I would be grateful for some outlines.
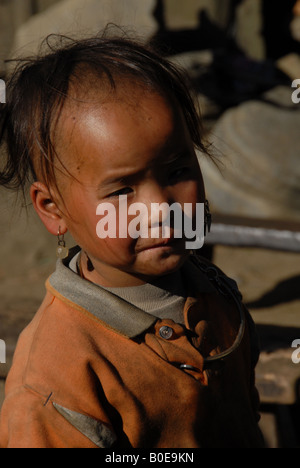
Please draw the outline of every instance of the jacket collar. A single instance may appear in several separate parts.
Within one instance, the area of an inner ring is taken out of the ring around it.
[[[56,270],[49,278],[46,285],[48,290],[55,296],[63,301],[68,303],[90,313],[105,325],[120,334],[129,338],[133,338],[143,333],[157,322],[158,318],[145,312],[100,286],[83,279],[71,270],[68,265],[74,256],[79,252],[79,248],[76,247],[71,250],[68,258],[64,260],[58,260]],[[215,292],[214,288],[206,277],[189,259],[183,267],[183,275],[188,286],[189,290],[189,296],[192,291],[199,293]],[[190,304],[190,297],[186,302]]]

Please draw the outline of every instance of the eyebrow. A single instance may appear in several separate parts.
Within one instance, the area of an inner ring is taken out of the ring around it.
[[[130,173],[126,175],[118,175],[110,177],[104,180],[99,184],[98,189],[105,188],[115,184],[131,184],[132,180],[138,178],[146,169],[142,169],[135,172]],[[184,159],[190,159],[191,157],[190,151],[187,149],[172,153],[170,153],[170,156],[166,156],[161,162],[164,167]]]
[[[137,178],[140,174],[144,172],[144,169],[125,175],[118,175],[110,177],[109,177],[101,182],[100,183],[98,187],[99,189],[109,187],[110,185],[121,184],[126,184]]]
[[[116,183],[120,183],[124,181],[125,179],[125,177],[123,176],[118,176],[114,177],[108,178],[103,181],[99,184],[99,188],[104,186],[108,186]]]

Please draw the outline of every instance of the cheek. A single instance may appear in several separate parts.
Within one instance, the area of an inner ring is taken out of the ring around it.
[[[96,242],[91,242],[87,249],[91,256],[98,260],[100,262],[118,268],[122,268],[125,266],[127,267],[134,264],[135,262],[134,248],[132,246],[132,241],[127,239],[111,239],[109,238],[105,239],[101,239],[97,238]]]
[[[198,229],[202,219],[202,207],[198,206],[201,204],[204,205],[205,198],[203,184],[197,181],[190,181],[180,188],[178,188],[178,194],[177,201],[180,202],[181,206],[184,207],[184,211],[186,216],[184,219],[184,223],[188,223],[183,225],[183,229],[186,234],[187,225],[192,227],[190,228],[194,231]]]
[[[108,252],[110,256],[119,257],[117,256],[122,256],[130,254],[134,252],[134,246],[135,242],[129,237],[124,239],[125,238],[110,238],[100,239],[96,234],[94,246],[96,251],[98,251],[100,255],[102,251]]]
[[[96,220],[94,223],[94,228],[95,242],[91,242],[90,250],[93,250],[96,257],[105,259],[109,259],[111,263],[125,261],[131,264],[131,260],[134,255],[136,240],[131,238],[128,235],[128,223],[124,221],[129,221],[130,219],[127,215],[123,221],[121,233],[120,232],[120,219],[118,209],[109,214],[107,213],[100,216],[96,216]]]
[[[82,190],[81,186],[76,186],[75,191],[72,186],[65,197],[65,201],[68,212],[68,218],[67,222],[68,228],[74,240],[80,247],[99,259],[115,259],[116,262],[123,259],[129,261],[134,253],[134,248],[136,241],[128,237],[122,238],[118,238],[119,224],[119,215],[117,208],[115,217],[113,211],[108,217],[108,213],[103,211],[102,215],[98,213],[99,202],[93,195],[86,190]],[[103,232],[109,229],[113,231],[109,233],[109,237],[104,237]],[[98,235],[102,233],[102,238]],[[114,223],[116,227],[114,230]]]
[[[96,212],[97,216],[95,227],[95,231],[99,240],[104,240],[114,248],[128,248],[132,242],[128,235],[128,227],[132,218],[128,214],[128,207],[126,202],[126,206],[119,207],[115,204],[109,203],[100,203],[97,208]]]
[[[189,181],[176,188],[175,195],[176,201],[182,204],[185,203],[189,203],[193,204],[200,203],[204,203],[205,200],[204,189],[202,181]]]
[[[123,239],[106,237],[107,238],[99,238],[96,231],[96,222],[91,222],[87,227],[83,226],[79,230],[77,227],[74,238],[80,247],[88,252],[91,256],[100,261],[113,265],[123,265],[124,263],[128,264],[132,263],[134,255],[134,243],[132,239],[128,238]]]
[[[119,238],[118,233],[118,222],[116,226],[116,230],[110,225],[104,223],[104,217],[99,217],[92,213],[91,213],[89,218],[86,218],[83,229],[79,234],[82,245],[86,245],[87,249],[98,258],[122,259],[129,258],[134,252],[135,241],[129,237]],[[85,233],[83,232],[85,227]]]

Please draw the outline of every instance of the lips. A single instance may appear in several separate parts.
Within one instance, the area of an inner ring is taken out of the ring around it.
[[[163,241],[159,243],[152,245],[146,248],[149,249],[153,249],[161,247],[166,247],[172,244],[173,242],[172,238],[167,240]]]

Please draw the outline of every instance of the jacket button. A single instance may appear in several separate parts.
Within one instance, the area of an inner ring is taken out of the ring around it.
[[[160,328],[159,333],[160,337],[164,339],[168,340],[172,337],[174,332],[173,329],[167,326],[164,326]]]

